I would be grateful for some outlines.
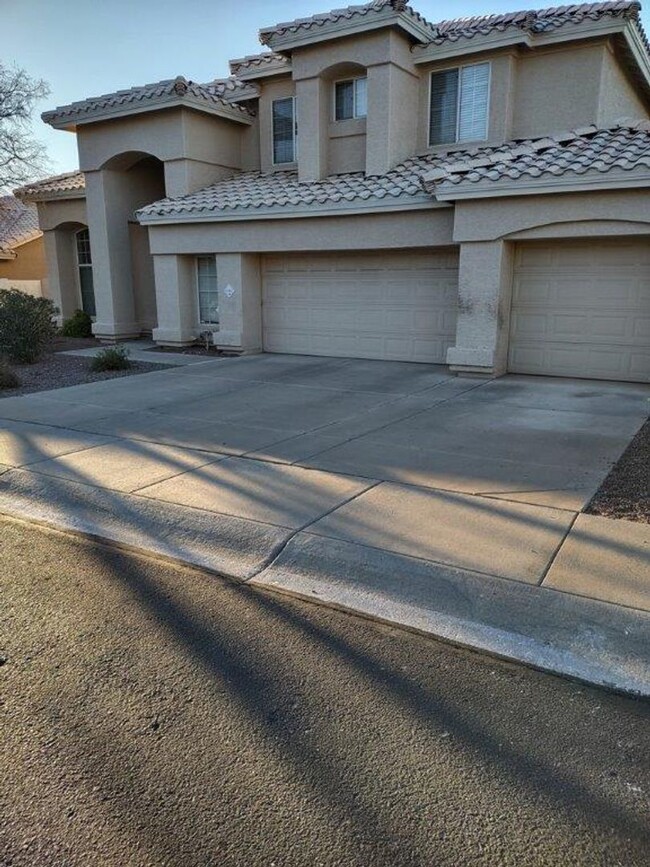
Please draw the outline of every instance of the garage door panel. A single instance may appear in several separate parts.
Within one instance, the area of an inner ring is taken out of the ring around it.
[[[347,254],[314,257],[306,254],[267,257],[264,262],[263,283],[264,300],[263,313],[265,350],[270,351],[445,363],[447,349],[455,339],[458,284],[458,257],[455,251],[422,252]]]
[[[515,255],[510,335],[509,368],[512,372],[642,381],[650,381],[650,252],[646,241],[617,243],[598,241],[591,244],[558,244],[546,246],[519,246]]]

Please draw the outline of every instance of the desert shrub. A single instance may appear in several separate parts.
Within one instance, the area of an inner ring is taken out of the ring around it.
[[[88,338],[92,337],[92,318],[84,311],[78,308],[74,313],[63,325],[61,329],[61,334],[66,337],[77,338]]]
[[[18,377],[9,365],[6,359],[0,358],[0,391],[19,387],[21,383]]]
[[[51,300],[28,295],[15,289],[0,290],[0,355],[6,356],[8,360],[17,363],[34,363],[51,342],[57,332],[54,320],[57,309]]]
[[[123,346],[110,346],[102,349],[92,358],[90,365],[90,369],[95,372],[122,370],[131,368],[131,362],[129,358],[129,351]]]

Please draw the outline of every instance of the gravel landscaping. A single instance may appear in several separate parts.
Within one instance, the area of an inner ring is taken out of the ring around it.
[[[605,480],[587,508],[586,513],[641,522],[650,524],[650,418],[637,434]]]
[[[168,368],[171,365],[138,362],[132,361],[130,369],[105,372],[91,372],[90,367],[90,359],[86,357],[78,357],[63,355],[59,352],[45,354],[40,361],[30,365],[11,365],[21,383],[20,387],[0,390],[0,398],[17,396],[76,385],[145,373]]]

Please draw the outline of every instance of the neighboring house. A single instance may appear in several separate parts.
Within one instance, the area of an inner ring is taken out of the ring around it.
[[[179,78],[81,101],[43,114],[47,124],[76,133],[81,171],[18,190],[24,200],[38,203],[53,288],[67,317],[84,294],[90,310],[94,279],[95,333],[107,341],[152,332],[155,341],[172,347],[191,343],[202,330],[213,331],[216,346],[243,352],[268,351],[444,363],[456,371],[498,375],[507,372],[650,381],[650,47],[641,26],[638,2],[606,2],[429,23],[402,0],[377,1],[263,29],[259,37],[269,51],[230,62],[231,76],[201,85]]]
[[[0,196],[0,289],[15,288],[32,295],[41,296],[46,288],[47,267],[42,236],[43,234],[39,227],[37,209],[35,205],[22,202],[13,196]]]

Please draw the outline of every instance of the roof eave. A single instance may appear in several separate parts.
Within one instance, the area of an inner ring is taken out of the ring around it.
[[[78,126],[140,114],[175,108],[188,108],[248,125],[252,124],[253,119],[242,111],[225,105],[210,104],[200,99],[186,96],[181,97],[175,96],[153,100],[148,100],[145,104],[104,108],[83,112],[64,112],[57,109],[44,113],[40,116],[44,122],[56,129],[63,129],[75,132]]]
[[[18,254],[12,252],[19,248],[36,240],[43,236],[43,233],[40,229],[33,232],[17,241],[11,243],[7,252],[13,253],[12,259]]]
[[[634,21],[627,20],[622,32],[627,46],[649,90],[650,90],[650,57],[647,50],[638,27]]]
[[[341,21],[312,26],[308,28],[299,28],[294,32],[283,34],[265,34],[264,30],[260,31],[260,41],[274,51],[282,53],[313,44],[388,27],[397,27],[403,30],[417,42],[428,41],[432,38],[432,30],[406,13],[397,13],[388,7],[386,11],[377,13],[370,21],[365,16],[362,20],[346,19]]]
[[[495,50],[504,47],[521,46],[531,48],[608,36],[633,30],[638,39],[638,31],[629,20],[615,18],[598,21],[582,22],[577,25],[569,22],[553,30],[544,33],[536,33],[513,26],[496,34],[479,34],[469,37],[461,37],[454,41],[449,41],[449,45],[432,43],[413,47],[414,63],[421,64],[469,54]],[[643,44],[639,38],[639,46]]]
[[[547,175],[535,179],[457,183],[441,182],[426,185],[428,189],[437,201],[450,203],[464,200],[569,193],[621,189],[650,188],[650,171],[644,169],[639,171],[629,170],[612,171],[602,174],[597,172],[580,175],[570,172],[560,177]]]
[[[55,200],[82,199],[86,199],[85,189],[75,189],[77,190],[58,191],[40,192],[36,191],[32,193],[16,193],[16,197],[25,202],[37,203]]]
[[[411,210],[436,209],[449,206],[445,203],[435,201],[428,193],[415,196],[392,197],[388,202],[384,198],[373,204],[356,201],[344,203],[338,202],[327,205],[320,204],[297,207],[275,206],[264,208],[253,208],[190,212],[183,214],[143,214],[137,211],[136,216],[141,225],[163,225],[211,222],[237,222],[257,220],[282,219],[308,217],[312,218],[358,214],[369,214]]]
[[[439,45],[431,44],[414,46],[412,51],[414,63],[419,65],[471,54],[481,53],[519,45],[523,45],[527,47],[532,47],[533,42],[530,34],[520,30],[515,32],[507,33],[506,32],[457,40],[446,45]]]

